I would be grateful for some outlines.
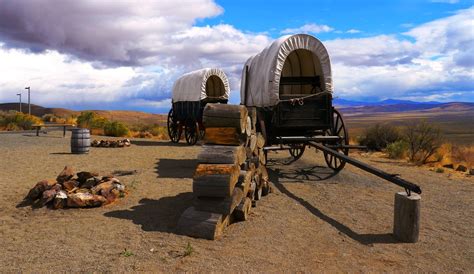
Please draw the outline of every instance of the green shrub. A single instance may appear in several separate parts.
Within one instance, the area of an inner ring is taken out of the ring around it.
[[[388,154],[389,158],[396,159],[400,159],[404,158],[407,150],[408,146],[406,142],[402,140],[398,140],[398,141],[388,144],[386,150]]]
[[[108,124],[108,120],[105,118],[100,116],[94,112],[88,111],[84,111],[86,112],[81,112],[81,113],[77,118],[77,123],[79,127],[84,128],[94,129],[95,128],[103,128]]]
[[[67,119],[62,117],[57,116],[53,114],[44,114],[41,118],[43,122],[58,123],[62,124],[66,123]]]
[[[166,136],[168,134],[167,129],[166,127],[160,126],[155,126],[150,129],[150,133],[155,136],[159,136],[161,135]]]
[[[426,163],[429,158],[441,147],[442,141],[441,131],[439,127],[433,124],[429,123],[425,121],[413,123],[407,125],[404,130],[404,137],[408,145],[408,154],[410,161],[415,163],[422,164]]]
[[[25,130],[32,129],[33,124],[42,124],[41,119],[35,116],[26,114],[19,112],[13,111],[8,112],[4,112],[0,113],[1,118],[0,119],[0,127],[9,130]]]
[[[373,150],[380,151],[386,148],[388,144],[393,143],[402,139],[400,132],[397,127],[387,124],[377,124],[367,129],[366,130],[364,135],[359,141],[360,144],[366,146],[369,150]]]
[[[110,122],[105,125],[104,127],[104,131],[105,135],[110,136],[117,137],[121,137],[128,136],[129,134],[129,130],[124,124],[120,122],[114,121],[115,122]]]
[[[444,169],[442,168],[438,168],[434,171],[437,173],[444,173]]]

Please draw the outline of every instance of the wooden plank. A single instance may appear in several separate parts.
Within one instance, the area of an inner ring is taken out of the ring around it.
[[[206,144],[227,145],[237,145],[245,144],[247,140],[247,136],[238,132],[236,128],[218,127],[212,128],[206,128],[204,141]]]
[[[258,132],[257,135],[257,147],[259,148],[263,148],[265,145],[265,139],[262,133]]]
[[[202,149],[197,158],[199,163],[216,164],[233,164],[240,165],[244,163],[246,159],[246,154],[244,146],[231,146],[209,145],[203,145]]]
[[[209,175],[223,175],[227,174],[231,176],[238,176],[239,172],[240,169],[238,165],[232,164],[199,164],[196,169],[194,175],[195,179],[202,176]]]
[[[238,176],[233,175],[229,174],[213,174],[211,175],[206,175],[198,177],[193,180],[193,192],[196,197],[230,197],[237,182]]]
[[[244,196],[242,189],[237,187],[233,189],[233,193],[231,197],[223,198],[198,197],[193,200],[193,205],[196,210],[209,212],[222,214],[226,216],[231,214],[233,211],[239,204]]]
[[[262,165],[266,165],[266,159],[265,154],[263,149],[258,149],[258,153],[259,161]]]
[[[257,108],[255,107],[247,107],[248,113],[249,116],[251,120],[252,128],[255,132],[256,129],[257,117]]]
[[[245,221],[248,219],[250,211],[252,206],[252,202],[250,198],[249,197],[245,197],[232,213],[233,219],[236,221]]]
[[[189,236],[194,237],[207,239],[212,240],[216,239],[222,236],[223,231],[228,224],[228,217],[224,217],[222,214],[218,214],[209,212],[199,211],[192,207],[190,207],[184,211],[179,220],[177,226],[177,232],[180,234]]]
[[[251,152],[254,152],[257,148],[257,135],[255,134],[251,134],[250,138],[249,147]]]
[[[242,190],[243,194],[243,195],[245,198],[248,194],[250,190],[251,181],[252,175],[252,171],[250,170],[248,171],[240,171],[240,173],[237,184],[236,183],[236,188],[240,188]]]
[[[204,109],[203,111],[203,115],[211,117],[221,117],[237,119],[243,119],[248,116],[248,111],[246,107],[242,105],[223,104],[213,103],[208,103]]]
[[[247,122],[248,111],[245,106],[238,105],[216,104],[207,104],[203,112],[203,123],[206,128],[214,127],[217,128],[228,127],[237,129],[239,133],[245,133]]]
[[[267,170],[265,166],[264,165],[260,165],[257,169],[257,171],[261,179],[265,181],[269,181],[269,175]]]

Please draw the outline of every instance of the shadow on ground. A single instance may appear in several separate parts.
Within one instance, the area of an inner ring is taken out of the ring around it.
[[[328,168],[315,166],[316,167],[299,171],[283,171],[275,167],[268,169],[270,180],[278,190],[304,207],[315,216],[324,221],[342,233],[364,245],[368,245],[384,243],[386,244],[391,243],[400,243],[393,236],[391,233],[379,234],[360,234],[328,215],[324,213],[316,207],[304,199],[297,196],[286,188],[281,180],[287,178],[297,180],[309,180],[300,178],[313,178],[312,180],[320,181],[325,180],[335,175],[332,171],[333,175],[324,178],[317,174],[317,171],[321,168],[325,168],[327,173]],[[289,182],[285,180],[284,183]]]
[[[191,206],[193,195],[190,191],[185,193],[181,193],[172,197],[164,197],[158,200],[144,198],[140,200],[138,205],[131,207],[130,209],[113,211],[105,213],[104,216],[109,217],[130,220],[135,224],[140,226],[145,231],[155,231],[172,233],[176,233],[176,227],[179,219],[182,213],[187,208]]]
[[[28,137],[43,138],[52,138],[63,139],[66,137],[56,135],[55,137],[55,135],[41,134],[38,136],[35,135],[37,134],[23,134],[22,136]]]
[[[315,181],[320,182],[324,182],[338,174],[328,168],[323,166],[301,167],[297,166],[293,167],[279,168],[278,165],[267,165],[267,168],[277,174],[279,181],[284,181],[285,183],[292,182],[310,181],[313,182]]]
[[[155,171],[158,175],[158,177],[163,178],[192,178],[196,168],[197,164],[198,164],[197,159],[160,159],[156,164]]]
[[[190,146],[185,143],[174,143],[170,141],[165,141],[147,140],[131,140],[131,144],[139,146],[164,146],[177,147]]]

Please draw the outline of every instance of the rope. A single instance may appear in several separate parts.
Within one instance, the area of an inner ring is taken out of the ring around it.
[[[284,100],[280,100],[280,102],[291,102],[289,103],[293,106],[295,106],[297,102],[300,106],[304,105],[304,100],[310,98],[314,97],[321,96],[324,94],[331,94],[331,93],[327,91],[324,91],[320,92],[313,94],[297,98],[288,99]]]

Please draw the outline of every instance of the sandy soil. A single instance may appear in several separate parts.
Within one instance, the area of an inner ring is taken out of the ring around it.
[[[333,178],[321,159],[321,153],[307,151],[302,159],[290,165],[284,165],[288,153],[269,154],[274,160],[268,165],[275,190],[254,208],[249,221],[230,225],[222,239],[215,241],[202,240],[174,234],[179,215],[191,204],[192,176],[200,146],[173,145],[167,142],[136,140],[132,147],[121,149],[92,148],[90,155],[69,155],[69,138],[60,138],[60,133],[50,133],[46,136],[36,137],[25,134],[0,134],[0,272],[91,271],[211,271],[308,272],[325,271],[364,272],[368,271],[409,272],[474,272],[474,178],[442,174],[394,161],[368,156],[356,156],[374,165],[418,183],[423,189],[420,241],[415,244],[399,243],[391,236],[394,194],[402,189],[349,166]],[[102,208],[61,210],[39,209],[17,206],[29,190],[39,179],[54,178],[67,163],[79,170],[89,170],[107,173],[117,170],[136,170],[138,174],[119,177],[129,188],[131,193],[119,202]],[[188,242],[193,250],[189,256],[184,256]],[[134,254],[128,257],[123,254],[125,249]]]

